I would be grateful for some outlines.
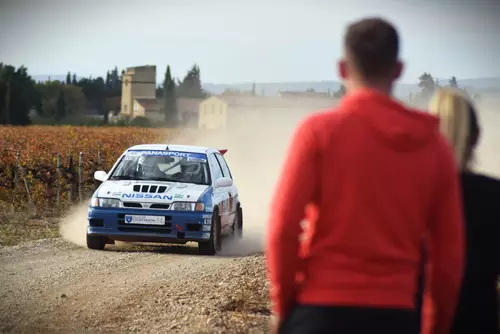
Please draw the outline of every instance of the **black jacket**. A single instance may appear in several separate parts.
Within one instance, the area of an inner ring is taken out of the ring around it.
[[[500,180],[474,173],[465,173],[461,174],[466,227],[466,266],[452,333],[479,333],[483,334],[499,333],[499,314],[497,286],[500,267]]]
[[[465,271],[453,326],[451,334],[499,334],[499,304],[497,288],[500,265],[500,180],[476,173],[461,173],[462,193],[466,227],[466,260]],[[422,274],[418,279],[418,286],[416,298],[417,320],[418,333],[420,333],[420,327],[422,304],[422,293],[424,284]],[[423,272],[423,264],[427,258],[424,251],[421,272]]]

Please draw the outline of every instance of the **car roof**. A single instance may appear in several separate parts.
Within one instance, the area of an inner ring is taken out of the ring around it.
[[[205,153],[205,154],[209,153],[220,152],[216,149],[200,146],[188,145],[154,144],[144,144],[142,145],[136,145],[128,148],[127,150],[167,150],[183,152],[194,153]]]

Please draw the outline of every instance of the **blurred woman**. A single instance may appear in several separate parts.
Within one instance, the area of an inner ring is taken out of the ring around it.
[[[453,327],[452,334],[463,333],[499,334],[499,328],[497,286],[500,263],[500,180],[474,172],[472,167],[474,158],[474,152],[480,136],[480,129],[476,109],[466,94],[458,89],[444,88],[437,91],[431,102],[429,111],[440,119],[440,131],[447,138],[455,153],[457,166],[460,171],[466,224],[466,263],[462,287]],[[424,305],[424,314],[432,316]],[[428,329],[423,328],[423,334]],[[498,151],[500,157],[500,147]]]

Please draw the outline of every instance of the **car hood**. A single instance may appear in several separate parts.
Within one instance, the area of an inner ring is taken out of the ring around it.
[[[127,202],[171,203],[177,201],[181,201],[196,202],[200,197],[210,186],[184,183],[148,181],[126,181],[105,181],[98,190],[97,196],[101,198],[115,198]]]

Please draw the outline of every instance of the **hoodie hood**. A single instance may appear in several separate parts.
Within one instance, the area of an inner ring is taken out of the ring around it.
[[[345,96],[341,103],[343,108],[360,116],[360,118],[378,138],[391,148],[398,151],[412,151],[417,150],[427,145],[439,132],[439,119],[432,115],[419,111],[411,109],[389,96],[371,89],[367,89]]]

